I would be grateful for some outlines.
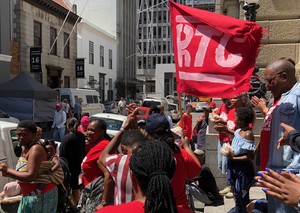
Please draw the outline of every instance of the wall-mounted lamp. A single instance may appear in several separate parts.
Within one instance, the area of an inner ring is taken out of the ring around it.
[[[245,14],[246,20],[254,22],[256,21],[256,16],[257,12],[256,11],[260,6],[261,5],[257,4],[259,0],[248,0],[248,2],[247,0],[242,8],[245,12]]]

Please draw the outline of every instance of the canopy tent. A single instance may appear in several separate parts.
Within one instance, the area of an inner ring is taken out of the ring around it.
[[[7,82],[0,85],[0,109],[8,114],[21,120],[29,119],[35,122],[45,122],[53,120],[55,105],[57,101],[57,92],[46,86],[31,78],[29,74],[25,72],[21,72],[18,76]]]

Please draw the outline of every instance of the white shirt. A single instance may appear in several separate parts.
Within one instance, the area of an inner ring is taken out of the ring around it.
[[[63,127],[66,122],[66,114],[62,109],[59,111],[55,110],[54,120],[53,121],[52,128],[58,128],[58,129],[62,127]]]

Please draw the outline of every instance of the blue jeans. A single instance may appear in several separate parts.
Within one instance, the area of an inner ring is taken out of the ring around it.
[[[55,141],[58,141],[62,142],[62,140],[65,134],[65,126],[64,126],[60,128],[54,128],[54,130],[53,137]]]
[[[218,169],[221,170],[222,174],[226,174],[227,173],[228,165],[228,157],[222,155],[222,153],[220,151],[221,148],[224,143],[225,142],[219,141],[218,142],[218,149],[217,147],[218,155]]]
[[[247,213],[246,208],[247,204],[250,202],[249,195],[249,191],[254,181],[254,169],[252,161],[235,161],[231,160],[227,163],[229,163],[229,170],[231,184],[229,185],[233,186],[233,192],[235,199],[235,213]]]
[[[267,196],[268,202],[268,212],[271,213],[280,213],[284,212],[289,213],[298,213],[297,208],[296,208],[292,206],[286,205],[288,204],[283,204],[281,201],[276,198],[271,196]]]

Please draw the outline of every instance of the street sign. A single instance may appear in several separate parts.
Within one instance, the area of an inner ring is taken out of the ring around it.
[[[30,68],[31,72],[42,72],[41,63],[41,47],[31,47],[30,50]]]
[[[77,58],[75,64],[76,64],[75,67],[76,71],[75,69],[76,73],[76,78],[85,78],[84,62],[84,58]]]

